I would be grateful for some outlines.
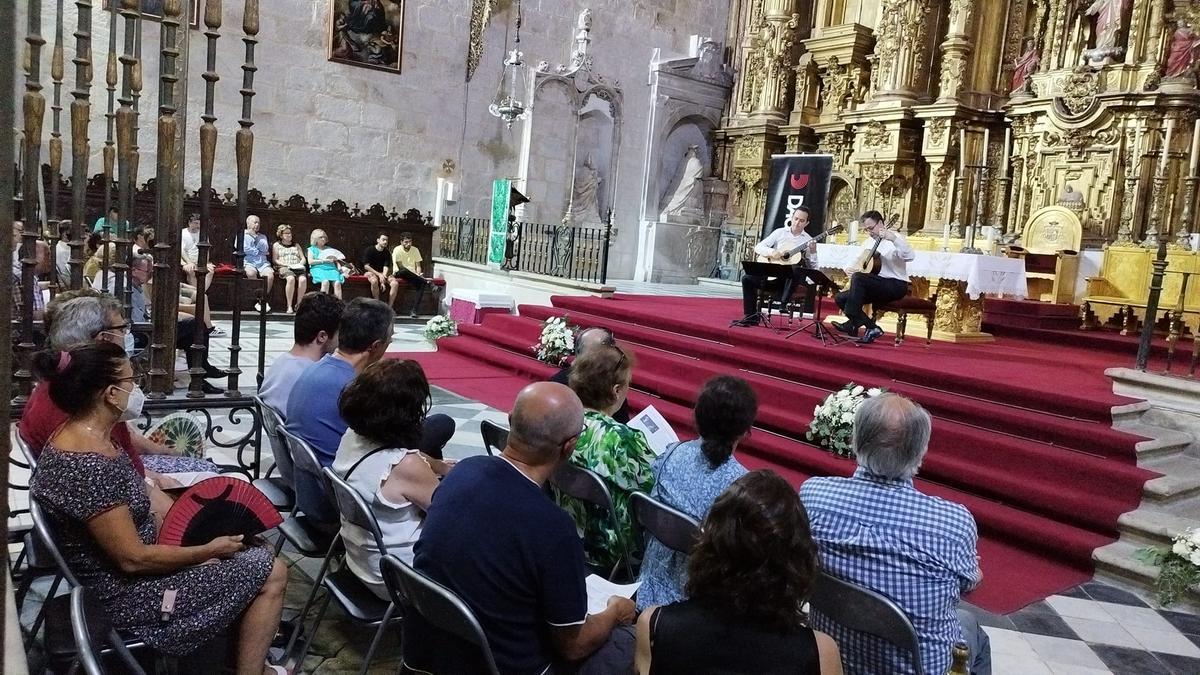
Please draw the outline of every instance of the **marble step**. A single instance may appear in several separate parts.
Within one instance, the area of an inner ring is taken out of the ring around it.
[[[1139,546],[1169,546],[1173,538],[1187,529],[1200,524],[1195,518],[1176,514],[1145,506],[1118,517],[1118,528],[1122,539]]]
[[[1152,406],[1149,401],[1135,401],[1137,402],[1112,407],[1112,418],[1114,427],[1123,429],[1129,426],[1138,424],[1146,412],[1150,410]]]
[[[1165,505],[1180,503],[1193,497],[1200,497],[1200,459],[1183,455],[1173,455],[1149,459],[1138,462],[1141,467],[1164,474],[1161,476],[1147,481],[1144,487],[1145,498],[1154,504]]]
[[[1121,539],[1094,551],[1093,558],[1096,564],[1096,578],[1123,587],[1129,588],[1156,606],[1154,600],[1154,584],[1159,572],[1159,568],[1143,563],[1135,557],[1138,551],[1144,545]],[[1195,612],[1200,608],[1200,594],[1194,586],[1186,597],[1170,609]]]
[[[1180,455],[1186,453],[1195,440],[1190,433],[1142,422],[1137,422],[1118,428],[1122,431],[1148,438],[1136,444],[1135,449],[1139,464],[1146,460],[1174,455]]]

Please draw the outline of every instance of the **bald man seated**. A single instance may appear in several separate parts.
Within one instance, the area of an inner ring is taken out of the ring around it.
[[[507,445],[499,456],[476,456],[460,461],[437,488],[415,549],[415,569],[456,592],[472,610],[486,634],[499,670],[505,673],[571,672],[586,673],[630,672],[633,662],[635,606],[631,600],[614,597],[602,613],[587,614],[584,551],[572,519],[547,496],[544,488],[554,470],[571,455],[584,426],[583,407],[575,393],[559,383],[544,382],[529,385],[519,393],[511,413]],[[404,622],[405,666],[419,672],[483,672],[476,652],[410,614]]]
[[[587,351],[597,346],[611,346],[616,344],[615,336],[609,329],[597,326],[582,329],[576,336],[574,357],[577,358]],[[631,418],[631,413],[627,396],[621,406],[612,416],[614,420],[622,424],[627,424]],[[568,386],[571,369],[571,364],[561,369],[550,378],[549,382],[556,382]]]

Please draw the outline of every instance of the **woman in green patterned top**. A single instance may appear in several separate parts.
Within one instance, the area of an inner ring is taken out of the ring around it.
[[[569,512],[583,535],[587,563],[608,574],[624,553],[634,553],[642,547],[635,537],[629,495],[634,491],[649,492],[655,483],[651,467],[655,456],[642,432],[615,421],[611,415],[624,404],[631,381],[633,363],[630,355],[614,343],[589,350],[577,358],[572,365],[569,382],[585,407],[585,428],[580,436],[570,461],[576,465],[594,471],[606,481],[614,502],[618,523],[615,529],[608,514],[598,507],[583,504],[560,494],[557,502]]]

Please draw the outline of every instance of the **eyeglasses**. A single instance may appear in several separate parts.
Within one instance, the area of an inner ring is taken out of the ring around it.
[[[622,368],[627,361],[627,355],[615,342],[607,345],[614,349],[620,354],[620,358],[613,370],[613,377],[617,376],[621,372]]]
[[[107,332],[127,332],[131,329],[133,324],[130,322],[125,322],[125,323],[114,325],[104,327],[101,331],[98,331],[97,335]]]

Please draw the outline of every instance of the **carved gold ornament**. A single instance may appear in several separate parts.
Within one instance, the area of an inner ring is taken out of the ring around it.
[[[885,148],[889,146],[891,142],[891,134],[883,123],[877,120],[874,120],[867,124],[863,133],[863,148]]]

